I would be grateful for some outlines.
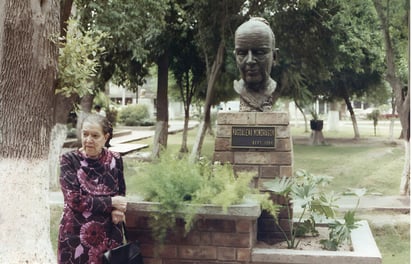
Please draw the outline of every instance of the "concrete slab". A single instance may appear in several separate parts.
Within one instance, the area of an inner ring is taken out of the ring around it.
[[[410,200],[409,196],[375,196],[370,195],[361,197],[359,202],[358,211],[366,212],[379,211],[388,211],[401,213],[406,214],[410,212]],[[337,201],[337,205],[340,207],[336,210],[339,212],[343,212],[349,210],[355,209],[358,201],[358,197],[353,195],[349,196],[343,196]],[[298,204],[294,204],[294,212],[300,212],[302,209]]]
[[[150,145],[146,144],[134,144],[128,143],[130,144],[123,143],[121,144],[113,144],[109,149],[115,152],[117,152],[123,155],[130,153],[130,152],[146,148]]]
[[[337,264],[345,264],[349,263],[364,264],[378,264],[382,263],[382,257],[371,232],[368,223],[365,221],[359,221],[359,227],[351,231],[351,239],[353,247],[353,251],[337,251],[315,250],[278,249],[276,248],[262,248],[256,247],[252,249],[252,262],[262,264],[266,263],[275,264],[275,263],[284,264],[290,263],[297,264],[328,264],[332,263]]]
[[[409,212],[410,208],[410,200],[409,196],[364,196],[360,198],[359,209],[366,210],[394,210],[398,211]],[[345,210],[349,209],[353,209],[356,205],[358,197],[354,196],[343,196],[339,202],[339,208]]]

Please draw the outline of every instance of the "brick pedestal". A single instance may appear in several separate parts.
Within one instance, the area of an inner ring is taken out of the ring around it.
[[[277,177],[291,177],[293,172],[293,147],[290,133],[289,120],[289,115],[285,112],[220,112],[217,118],[217,127],[214,156],[214,161],[218,161],[222,163],[232,163],[235,172],[244,171],[252,172],[256,175],[254,178],[254,186],[265,192],[263,183],[272,180]],[[232,147],[232,127],[275,127],[275,148],[244,147],[244,148]],[[275,225],[274,219],[264,211],[258,221],[258,232],[257,236],[258,240],[271,244],[283,240],[283,236]],[[286,210],[282,210],[279,216],[279,221],[284,229],[288,230],[289,223]],[[289,201],[284,201],[277,196],[272,197],[278,204],[287,205]],[[292,213],[291,205],[289,207]]]

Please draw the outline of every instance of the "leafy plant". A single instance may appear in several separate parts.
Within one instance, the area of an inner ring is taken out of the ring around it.
[[[276,224],[283,234],[289,248],[296,248],[300,242],[299,238],[309,233],[313,236],[317,236],[318,232],[316,229],[316,220],[324,218],[335,218],[335,213],[334,209],[338,207],[334,204],[337,199],[333,193],[328,195],[322,191],[322,187],[330,182],[331,177],[325,176],[316,176],[304,170],[300,170],[296,172],[294,177],[287,177],[277,178],[273,181],[265,183],[265,186],[267,190],[281,196],[286,200],[291,199],[293,203],[299,205],[302,209],[295,223],[293,220],[290,206],[285,206],[288,215],[289,229],[285,231],[277,220]],[[277,219],[276,215],[273,216]]]
[[[318,114],[314,108],[313,107],[310,111],[312,118],[312,120],[319,120],[319,118]]]
[[[95,77],[99,56],[106,50],[98,44],[102,38],[107,37],[107,34],[97,30],[91,31],[85,31],[80,28],[78,20],[73,19],[68,20],[68,31],[65,39],[60,39],[59,58],[59,75],[56,93],[62,93],[64,96],[69,97],[73,95],[77,95],[80,97],[93,93],[93,78]]]
[[[358,226],[356,223],[355,214],[360,202],[360,197],[364,195],[367,189],[352,189],[354,193],[358,196],[358,200],[355,209],[345,212],[343,221],[339,220],[335,220],[334,222],[329,225],[329,239],[324,239],[320,241],[324,248],[324,249],[336,251],[340,245],[346,242],[350,241],[350,235],[352,230],[357,228]]]
[[[252,174],[248,173],[239,173],[235,175],[231,164],[213,164],[204,158],[197,163],[191,163],[186,156],[179,158],[167,152],[163,152],[158,159],[151,163],[145,164],[136,184],[138,193],[142,195],[145,200],[159,203],[157,210],[152,215],[151,225],[155,239],[161,243],[164,239],[168,230],[172,230],[175,227],[176,219],[180,218],[184,218],[186,232],[190,231],[195,216],[200,206],[206,204],[211,204],[220,206],[225,210],[231,205],[240,203],[247,199],[252,199],[261,204],[263,208],[275,214],[278,208],[269,199],[268,194],[260,194],[256,188],[251,187]]]

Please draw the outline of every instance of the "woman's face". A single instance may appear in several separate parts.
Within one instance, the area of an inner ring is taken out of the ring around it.
[[[82,147],[88,157],[98,157],[102,150],[108,137],[108,134],[104,135],[102,127],[98,124],[92,123],[86,121],[83,125],[82,130],[81,138],[82,140]]]

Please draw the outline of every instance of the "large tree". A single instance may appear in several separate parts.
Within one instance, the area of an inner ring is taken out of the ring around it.
[[[175,79],[178,92],[178,97],[183,104],[184,112],[184,123],[182,137],[182,144],[180,150],[181,153],[186,153],[189,151],[187,145],[188,124],[190,117],[190,108],[197,94],[199,93],[200,87],[205,78],[204,74],[205,68],[204,63],[199,55],[195,42],[194,35],[196,25],[195,21],[190,16],[190,12],[184,13],[180,12],[181,20],[179,33],[175,41],[171,45],[171,52],[173,55],[171,59],[170,68]]]
[[[385,48],[386,58],[386,74],[385,78],[392,88],[395,95],[396,109],[399,115],[402,128],[402,134],[405,145],[405,160],[404,169],[401,177],[400,192],[403,195],[410,195],[410,89],[407,77],[409,56],[408,50],[409,44],[409,1],[404,0],[394,1],[372,0],[381,24],[381,28],[383,37],[383,44]]]
[[[50,241],[50,218],[48,192],[49,186],[47,169],[50,135],[53,123],[53,108],[54,86],[57,76],[57,71],[59,24],[60,1],[56,0],[42,1],[22,1],[0,0],[0,172],[2,204],[0,211],[0,263],[56,263]]]

